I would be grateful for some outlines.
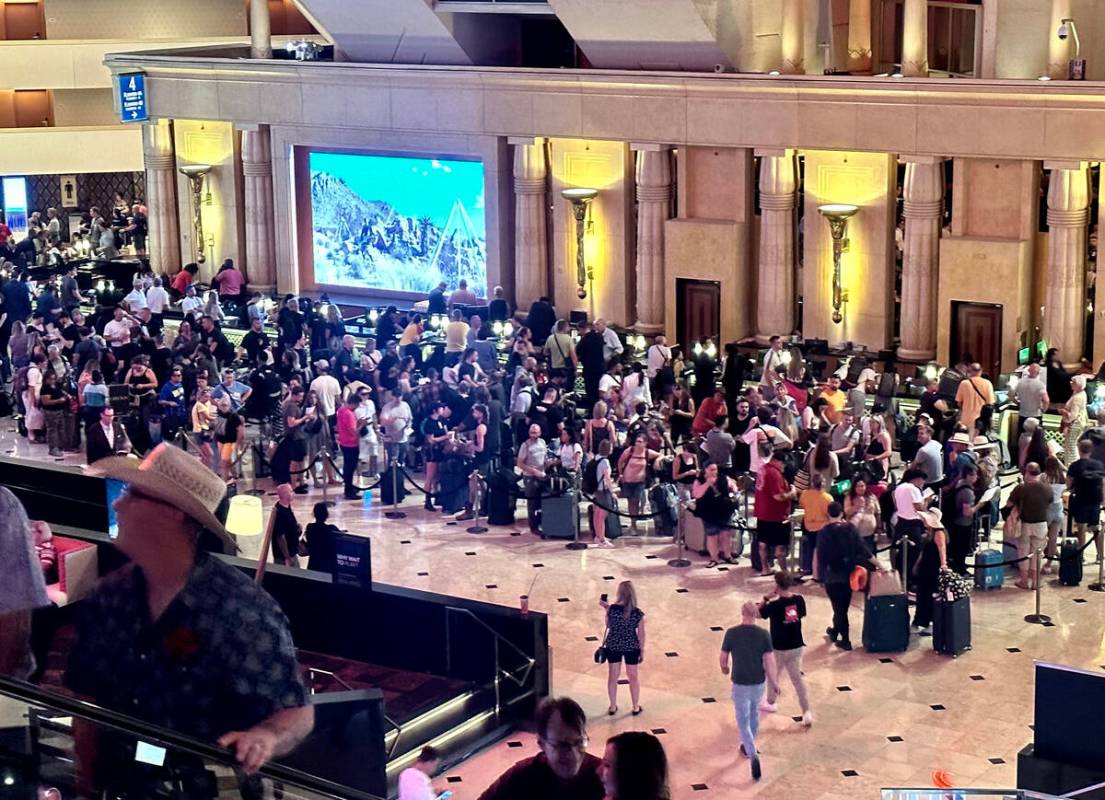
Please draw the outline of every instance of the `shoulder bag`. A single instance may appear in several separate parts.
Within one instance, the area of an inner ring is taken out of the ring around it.
[[[604,633],[604,636],[601,644],[596,650],[594,654],[594,662],[600,664],[607,662],[607,653],[606,644],[609,632],[609,627],[607,627]]]

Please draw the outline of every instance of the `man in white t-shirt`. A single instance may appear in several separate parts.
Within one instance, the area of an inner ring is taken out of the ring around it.
[[[647,374],[650,380],[654,380],[658,372],[666,366],[671,361],[671,348],[667,346],[665,336],[661,334],[656,337],[654,343],[649,349],[647,355]]]
[[[1018,432],[1023,431],[1025,421],[1030,418],[1041,418],[1043,413],[1050,404],[1045,381],[1040,376],[1040,364],[1033,362],[1026,367],[1024,373],[1010,393],[1010,399],[1018,402],[1019,417]]]
[[[163,287],[160,276],[153,279],[153,284],[146,294],[146,299],[148,307],[152,314],[159,315],[163,313],[170,303],[170,299],[168,293]]]
[[[774,335],[769,338],[769,347],[764,356],[761,380],[761,386],[767,387],[773,384],[779,379],[777,371],[779,367],[784,366],[783,356],[784,344],[782,336]]]
[[[148,308],[148,302],[143,289],[142,279],[136,275],[134,281],[132,290],[124,297],[124,302],[129,310],[132,314],[143,308]]]
[[[341,395],[341,387],[336,378],[329,374],[330,366],[328,361],[321,359],[315,363],[316,376],[311,383],[309,389],[315,392],[318,400],[319,410],[324,417],[331,421],[331,428],[336,420],[335,415]]]
[[[418,758],[413,765],[400,773],[397,790],[398,794],[398,800],[435,800],[438,796],[433,787],[430,776],[437,770],[440,758],[436,749],[428,745],[422,748]]]
[[[903,582],[913,583],[913,566],[920,554],[922,537],[925,530],[924,522],[919,513],[927,508],[928,503],[921,488],[925,480],[925,473],[912,468],[906,470],[900,483],[893,492],[894,510],[893,540],[897,543],[908,539],[907,567]],[[895,549],[893,557],[895,567],[900,569],[901,561],[900,550]]]

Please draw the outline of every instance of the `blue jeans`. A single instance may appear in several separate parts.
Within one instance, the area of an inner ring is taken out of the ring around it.
[[[733,684],[731,694],[735,710],[737,725],[740,738],[746,752],[750,758],[756,755],[755,737],[758,730],[759,716],[759,705],[765,690],[765,682],[753,685]]]

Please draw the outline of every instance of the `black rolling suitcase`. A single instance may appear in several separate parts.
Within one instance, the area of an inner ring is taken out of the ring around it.
[[[393,466],[388,467],[381,476],[380,491],[380,500],[383,505],[391,505],[399,503],[403,501],[407,493],[404,482],[405,478],[402,472]],[[393,490],[397,490],[398,495],[397,499],[393,499]]]
[[[933,647],[936,652],[953,656],[957,656],[971,648],[971,617],[970,600],[969,596],[950,601],[938,598],[934,603],[933,620]]]
[[[496,525],[513,525],[515,521],[516,503],[516,494],[518,487],[518,479],[512,470],[501,470],[488,477],[487,516],[489,524]]]
[[[1065,586],[1079,586],[1083,577],[1083,567],[1082,554],[1076,538],[1065,538],[1060,549],[1059,582]]]
[[[544,538],[576,539],[579,528],[579,508],[580,502],[579,493],[574,490],[569,490],[563,494],[542,498],[540,513],[540,535]]]

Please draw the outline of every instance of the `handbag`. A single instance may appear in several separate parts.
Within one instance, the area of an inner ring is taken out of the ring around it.
[[[606,663],[607,657],[606,643],[610,629],[608,627],[604,633],[604,636],[602,642],[596,650],[594,654],[594,661],[599,664]]]
[[[862,592],[867,588],[868,580],[868,571],[863,565],[858,565],[853,568],[848,581],[853,592]]]
[[[869,577],[868,582],[869,589],[868,593],[869,597],[876,597],[896,595],[900,595],[904,593],[901,581],[899,576],[895,571],[880,571],[873,572]]]
[[[944,599],[949,602],[961,599],[969,596],[973,587],[972,583],[962,576],[948,569],[943,569],[938,573],[937,586],[937,597]]]

